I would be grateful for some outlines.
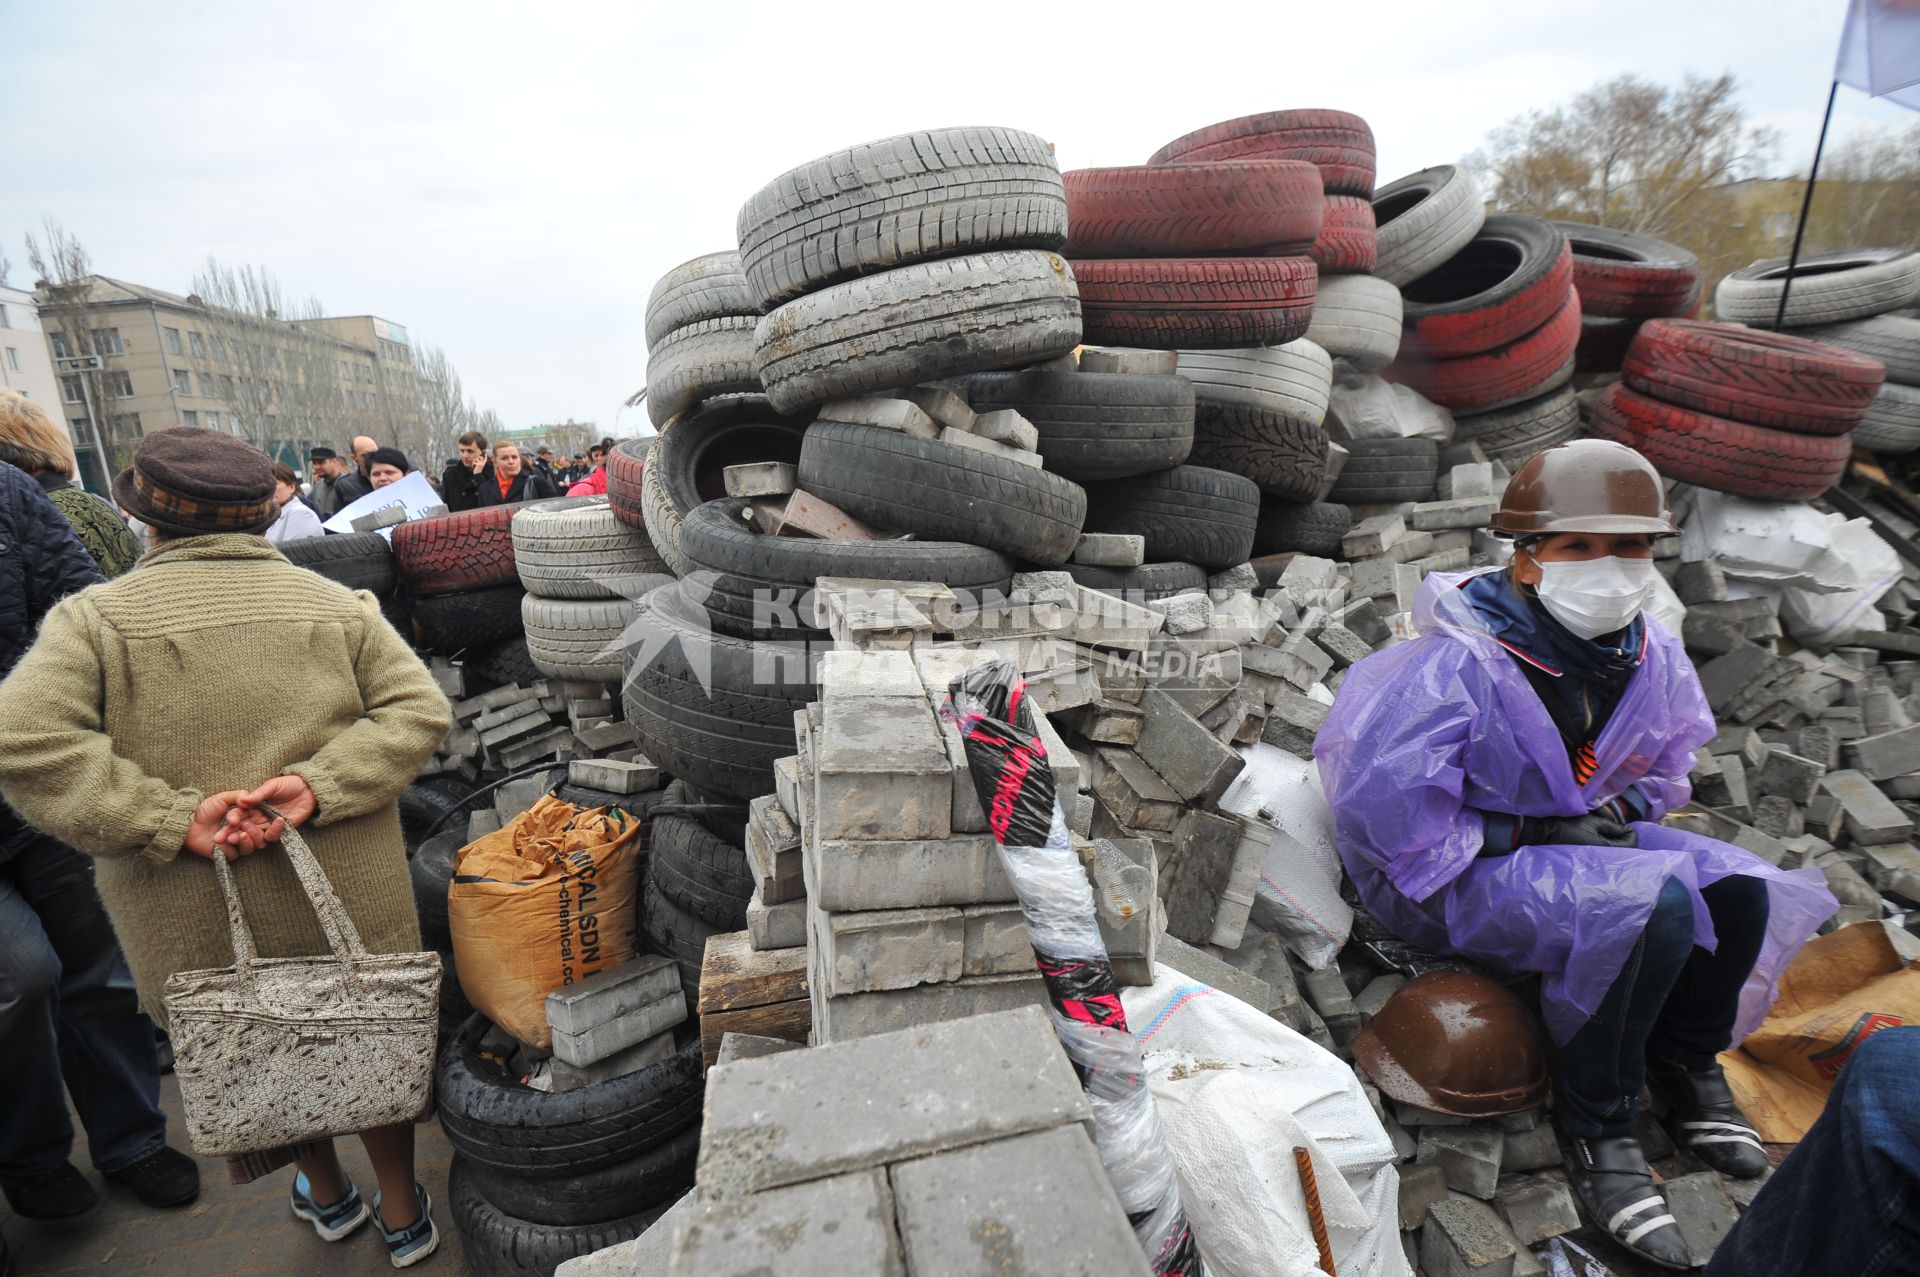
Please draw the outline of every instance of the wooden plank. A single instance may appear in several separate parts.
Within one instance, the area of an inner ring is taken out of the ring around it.
[[[712,1012],[729,1011],[807,998],[807,949],[799,948],[761,952],[752,949],[748,931],[713,935],[706,942],[699,998],[698,1013],[703,1017]]]
[[[716,1061],[722,1037],[727,1033],[745,1033],[807,1044],[811,1029],[811,1001],[805,997],[797,1000],[737,1010],[706,1013],[701,1016],[700,1026],[704,1067],[710,1069]]]

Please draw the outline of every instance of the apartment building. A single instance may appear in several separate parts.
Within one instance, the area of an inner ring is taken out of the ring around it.
[[[320,442],[343,449],[354,434],[390,440],[420,415],[403,328],[370,317],[292,322],[249,317],[207,306],[200,299],[94,274],[68,288],[37,292],[48,352],[57,368],[58,403],[76,441],[90,437],[96,423],[107,450],[122,465],[144,432],[179,425],[225,430],[240,435],[301,470],[308,448]],[[84,372],[60,361],[98,357],[99,368]],[[340,331],[367,334],[365,343],[336,334]],[[375,337],[377,325],[404,340]],[[67,330],[86,328],[84,338]]]

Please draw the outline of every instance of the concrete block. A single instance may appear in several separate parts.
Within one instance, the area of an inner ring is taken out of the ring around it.
[[[1072,714],[1066,721],[1071,729],[1086,740],[1102,744],[1129,746],[1137,744],[1143,720],[1143,713],[1137,706],[1097,696],[1093,702]]]
[[[1400,1229],[1411,1231],[1421,1227],[1429,1209],[1434,1203],[1445,1200],[1448,1195],[1444,1172],[1437,1163],[1405,1165],[1399,1167],[1398,1217]]]
[[[1240,838],[1226,886],[1221,895],[1210,940],[1213,945],[1235,949],[1243,940],[1255,901],[1259,877],[1278,832],[1271,826],[1259,821],[1236,817],[1240,830]]]
[[[821,912],[814,922],[818,951],[811,955],[815,974],[828,996],[896,989],[957,980],[962,976],[965,940],[965,920],[958,909],[949,907],[846,912]]]
[[[1804,803],[1812,797],[1819,779],[1827,772],[1824,764],[1790,753],[1778,746],[1769,750],[1766,761],[1760,771],[1757,788],[1758,795],[1777,795],[1796,803]]]
[[[676,978],[672,992],[652,1002],[633,1008],[610,1020],[591,1025],[577,1032],[552,1029],[553,1057],[578,1067],[584,1068],[673,1029],[687,1019],[687,1000]]]
[[[948,387],[939,385],[923,385],[900,392],[899,397],[914,403],[940,427],[971,431],[976,415],[963,397]]]
[[[1077,564],[1128,568],[1144,564],[1144,537],[1136,534],[1087,533],[1081,535],[1069,560]]]
[[[1081,350],[1078,369],[1081,373],[1096,374],[1153,375],[1173,375],[1177,370],[1177,352],[1169,351],[1108,347],[1089,347]]]
[[[960,1021],[928,1024],[913,1032],[868,1037],[762,1060],[744,1060],[708,1077],[697,1182],[704,1192],[728,1195],[753,1192],[1074,1123],[1090,1123],[1088,1102],[1043,1009],[1036,1006]]]
[[[355,533],[376,531],[398,525],[408,520],[408,513],[404,506],[394,503],[351,519],[351,528]]]
[[[1017,898],[1003,871],[996,842],[987,834],[958,834],[947,839],[843,841],[814,838],[804,847],[809,894],[823,910],[846,911],[1006,902]]]
[[[1026,1007],[1044,1007],[1047,1002],[1044,981],[1037,974],[967,977],[957,981],[898,990],[869,992],[830,998],[817,990],[813,1026],[814,1041],[824,1045]]]
[[[1167,932],[1192,944],[1210,943],[1221,895],[1227,887],[1241,839],[1240,825],[1232,818],[1190,808],[1181,813],[1173,829],[1174,855],[1162,871]]]
[[[545,1013],[549,1026],[556,1030],[578,1033],[632,1013],[668,997],[683,998],[677,963],[668,958],[649,953],[586,977],[546,995]]]
[[[1863,846],[1907,841],[1913,833],[1914,823],[1863,774],[1852,769],[1826,774],[1819,785],[1841,805],[1846,832],[1855,843]]]
[[[1501,1165],[1503,1173],[1511,1174],[1545,1170],[1563,1165],[1557,1134],[1551,1124],[1537,1122],[1527,1130],[1506,1130]]]
[[[1220,602],[1220,595],[1241,593],[1254,594],[1260,591],[1259,576],[1250,563],[1244,563],[1209,574],[1207,585],[1208,593]]]
[[[632,726],[623,721],[594,726],[576,733],[582,746],[597,753],[633,745],[635,741]]]
[[[825,501],[797,488],[787,499],[774,532],[777,536],[796,536],[834,541],[879,539],[881,534],[875,529]]]
[[[756,952],[805,947],[807,942],[806,901],[804,896],[768,905],[762,901],[757,891],[749,900],[745,910],[746,926],[752,947]]]
[[[676,1230],[667,1270],[671,1277],[763,1277],[777,1272],[783,1277],[903,1277],[906,1271],[894,1225],[895,1203],[885,1170],[877,1168],[739,1197],[714,1198],[696,1195]]]
[[[1496,1209],[1518,1240],[1529,1247],[1552,1238],[1576,1231],[1581,1227],[1579,1210],[1566,1175],[1559,1172],[1503,1177],[1498,1188]]]
[[[953,429],[949,427],[941,430],[938,437],[940,443],[973,451],[982,452],[1037,469],[1043,467],[1044,461],[1038,452],[1017,447],[990,439],[978,433]],[[979,421],[986,419],[980,416],[976,421],[976,431]]]
[[[1213,954],[1168,935],[1159,937],[1156,966],[1172,969],[1197,982],[1239,999],[1263,1014],[1271,1012],[1274,1006],[1273,987],[1266,981],[1234,967]]]
[[[1355,1009],[1366,1018],[1376,1015],[1390,998],[1407,983],[1407,977],[1398,973],[1389,973],[1372,978],[1353,999]]]
[[[695,1200],[694,1194],[689,1190],[636,1238],[562,1262],[555,1270],[554,1277],[665,1277],[671,1258],[671,1248],[676,1232]]]
[[[828,403],[817,411],[818,420],[870,426],[924,439],[935,439],[942,427],[916,403],[904,398],[865,397]]]
[[[662,771],[651,763],[618,762],[594,759],[579,759],[569,763],[568,776],[570,784],[625,795],[650,792],[661,787],[664,782]]]
[[[598,1084],[631,1074],[674,1055],[677,1049],[674,1030],[668,1028],[585,1065],[575,1065],[556,1053],[549,1062],[549,1074],[556,1094]],[[684,1011],[684,996],[677,989],[675,994]]]
[[[1067,1126],[906,1162],[891,1168],[900,1235],[910,1271],[947,1277],[1003,1277],[1011,1271],[1036,1274],[1098,1274],[1102,1277],[1146,1277],[1151,1271],[1089,1135],[1079,1127]]]
[[[723,469],[723,479],[726,495],[731,498],[768,497],[789,496],[797,487],[797,472],[795,464],[775,461],[763,461],[728,466]]]
[[[916,694],[910,697],[825,698],[823,728],[814,742],[815,780],[814,815],[818,839],[945,839],[952,831],[954,772],[938,725],[915,679]]]
[[[1704,1266],[1737,1222],[1738,1212],[1719,1175],[1710,1171],[1702,1171],[1668,1180],[1661,1186],[1668,1202],[1669,1209],[1686,1241],[1690,1257],[1696,1266]]]
[[[1773,662],[1772,654],[1757,645],[1743,640],[1698,667],[1698,673],[1710,706],[1717,714],[1729,707],[1739,695],[1748,691]]]
[[[1470,529],[1486,525],[1498,507],[1498,499],[1490,495],[1480,497],[1462,497],[1441,501],[1417,503],[1408,518],[1409,525],[1413,530],[1432,531],[1451,529]]]
[[[1904,726],[1849,742],[1843,751],[1847,764],[1876,781],[1885,781],[1920,770],[1920,726]]]
[[[969,434],[1028,453],[1038,452],[1039,432],[1023,415],[1011,408],[977,413]]]
[[[1451,1195],[1429,1207],[1426,1225],[1420,1231],[1419,1268],[1424,1277],[1513,1277],[1520,1246],[1502,1220],[1482,1201]]]
[[[467,823],[467,841],[470,843],[502,828],[504,823],[497,811],[492,809],[480,809],[469,812]]]
[[[1875,889],[1886,895],[1896,897],[1910,905],[1920,905],[1920,852],[1910,842],[1863,846],[1864,861],[1862,872]]]
[[[1439,1164],[1445,1173],[1449,1188],[1485,1200],[1493,1198],[1498,1185],[1505,1134],[1496,1123],[1475,1122],[1463,1126],[1434,1128],[1421,1133],[1417,1162]]]
[[[1438,494],[1443,500],[1455,500],[1471,498],[1489,498],[1497,496],[1493,484],[1493,468],[1490,462],[1482,460],[1454,464],[1440,476],[1437,484]]]
[[[749,804],[744,850],[756,880],[756,895],[765,905],[774,905],[793,900],[805,893],[800,828],[786,816],[773,795],[766,795]]]
[[[429,672],[436,686],[451,702],[458,701],[465,693],[464,669],[453,664],[443,657],[432,657],[429,662]]]
[[[1163,831],[1173,831],[1183,805],[1182,797],[1133,751],[1110,748],[1095,750],[1090,790],[1120,823],[1132,829]]]
[[[1148,608],[1164,617],[1165,632],[1171,634],[1186,634],[1206,629],[1213,622],[1214,605],[1207,593],[1193,592],[1174,596],[1149,603]]]
[[[479,715],[472,723],[483,746],[492,747],[548,725],[548,715],[535,700],[517,703]]]
[[[969,905],[962,908],[964,936],[963,977],[1022,974],[1034,970],[1034,960],[1023,911],[1017,903]]]
[[[1716,560],[1709,559],[1682,563],[1673,581],[1673,586],[1681,601],[1690,607],[1698,604],[1726,602],[1728,598],[1728,583],[1724,571]]]
[[[727,1032],[722,1035],[718,1055],[714,1067],[746,1059],[756,1059],[791,1051],[805,1049],[804,1044],[783,1039],[745,1033]]]
[[[1160,689],[1149,689],[1142,697],[1143,723],[1137,754],[1185,801],[1217,799],[1245,766],[1245,760],[1235,749],[1217,739],[1207,728]]]
[[[1403,538],[1407,530],[1406,522],[1399,513],[1375,515],[1356,523],[1343,539],[1342,552],[1351,560],[1383,554]]]
[[[1077,585],[1070,624],[1061,631],[1061,637],[1091,646],[1145,653],[1152,637],[1161,631],[1162,618],[1145,607]]]
[[[1272,698],[1262,739],[1299,757],[1311,759],[1315,739],[1329,712],[1329,707],[1302,694],[1284,688]]]

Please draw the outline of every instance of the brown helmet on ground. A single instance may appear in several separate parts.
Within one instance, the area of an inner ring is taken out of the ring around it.
[[[1543,1104],[1548,1086],[1545,1052],[1533,1015],[1516,995],[1487,976],[1436,970],[1412,980],[1393,995],[1353,1040],[1356,1061],[1383,1093],[1406,1104],[1446,1114],[1476,1119],[1521,1112]]]
[[[1597,438],[1569,441],[1540,452],[1526,462],[1510,481],[1490,525],[1493,531],[1516,538],[1574,532],[1661,535],[1677,534],[1668,511],[1664,484],[1656,468],[1642,454],[1622,444]]]

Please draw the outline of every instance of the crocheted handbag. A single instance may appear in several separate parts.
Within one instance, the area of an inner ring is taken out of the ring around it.
[[[233,967],[174,973],[166,982],[164,994],[190,1141],[202,1156],[233,1156],[416,1119],[429,1101],[434,1060],[441,961],[435,952],[370,955],[317,860],[293,826],[286,826],[280,843],[317,913],[332,952],[324,956],[259,959],[226,858],[217,854],[212,861],[231,921]]]

